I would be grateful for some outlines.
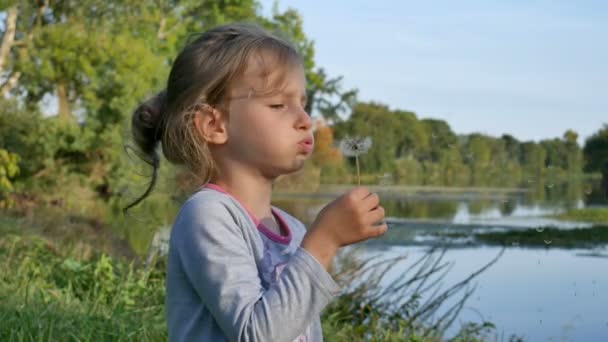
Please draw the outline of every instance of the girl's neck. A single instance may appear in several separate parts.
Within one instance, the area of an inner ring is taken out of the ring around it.
[[[254,179],[241,175],[237,177],[229,177],[231,175],[223,173],[221,177],[215,177],[209,182],[219,186],[237,198],[260,220],[267,218],[272,218],[271,208],[272,188],[272,181]]]

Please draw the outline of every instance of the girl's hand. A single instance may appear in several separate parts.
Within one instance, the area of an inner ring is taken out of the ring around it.
[[[340,247],[352,244],[383,235],[387,230],[387,224],[383,222],[385,211],[379,204],[379,198],[377,194],[370,192],[366,187],[358,187],[341,196],[322,209],[311,226],[302,243],[302,247],[306,249],[327,266]]]

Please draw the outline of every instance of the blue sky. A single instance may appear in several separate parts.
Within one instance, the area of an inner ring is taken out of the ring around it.
[[[333,1],[283,0],[278,3],[281,10],[291,6],[303,15],[305,32],[315,43],[317,64],[325,68],[332,76],[343,75],[345,86],[359,88],[359,98],[365,101],[374,100],[396,108],[414,111],[421,118],[440,118],[446,120],[457,134],[479,132],[497,136],[507,132],[521,140],[537,140],[562,136],[567,129],[578,131],[580,143],[608,121],[608,1],[467,1],[374,1],[352,0]],[[264,12],[270,13],[274,0],[262,0]]]

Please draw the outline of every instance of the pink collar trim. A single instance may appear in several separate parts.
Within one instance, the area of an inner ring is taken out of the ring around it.
[[[271,207],[271,211],[273,215],[277,219],[280,229],[287,235],[280,235],[274,232],[267,227],[262,223],[259,220],[249,209],[244,203],[217,184],[212,183],[208,183],[202,187],[204,188],[208,188],[231,196],[245,209],[256,226],[263,234],[273,241],[284,244],[289,244],[291,240],[292,236],[291,231],[288,225],[278,211]]]

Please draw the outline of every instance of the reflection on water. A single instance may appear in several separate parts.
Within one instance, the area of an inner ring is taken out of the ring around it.
[[[544,186],[544,182],[539,182],[536,187],[517,192],[483,191],[463,191],[458,193],[426,192],[408,193],[400,196],[379,191],[382,205],[386,211],[386,216],[398,219],[413,219],[438,220],[455,224],[465,224],[510,222],[514,225],[534,226],[539,225],[560,225],[559,221],[542,218],[546,216],[562,213],[568,210],[594,206],[608,206],[608,201],[596,183],[570,182],[555,184],[551,187]],[[320,209],[335,197],[314,196],[288,197],[278,195],[273,199],[273,204],[285,209],[309,225]],[[527,225],[521,222],[528,221]]]
[[[468,203],[460,202],[456,212],[450,222],[455,225],[483,225],[507,227],[515,229],[518,228],[531,228],[543,226],[553,226],[562,229],[568,229],[585,227],[589,227],[592,225],[584,222],[570,222],[544,217],[561,213],[565,210],[559,207],[545,208],[538,206],[529,206],[519,205],[506,216],[497,208],[492,208],[477,214],[471,214]],[[584,206],[580,205],[575,208],[581,208]]]

